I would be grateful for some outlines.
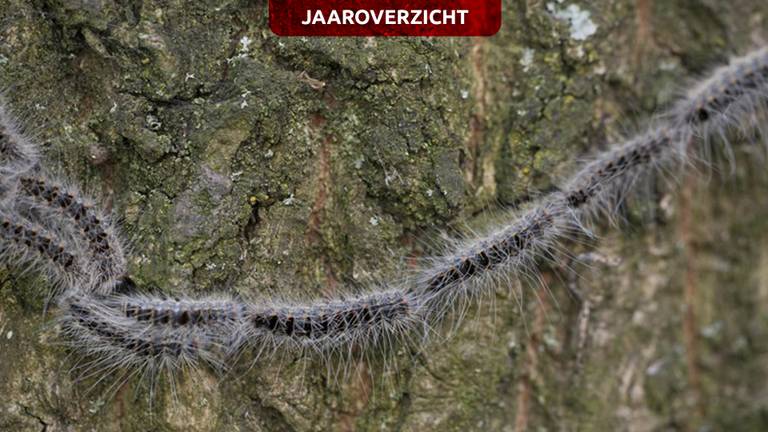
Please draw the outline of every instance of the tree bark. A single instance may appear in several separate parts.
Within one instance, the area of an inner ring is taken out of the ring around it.
[[[549,190],[585,156],[643,125],[707,69],[768,40],[768,6],[764,0],[604,0],[589,2],[505,1],[502,31],[490,38],[279,38],[269,32],[266,1],[41,1],[0,0],[0,80],[8,103],[41,144],[47,163],[96,192],[122,219],[123,232],[132,242],[131,273],[140,286],[173,295],[228,292],[254,299],[275,295],[293,298],[318,298],[401,277],[417,257],[438,252],[443,230],[481,229],[504,220],[502,208],[518,206]],[[328,375],[319,363],[293,358],[242,364],[221,381],[209,371],[181,376],[173,393],[167,381],[153,401],[135,380],[110,392],[108,385],[74,381],[70,351],[61,345],[44,280],[0,268],[0,430],[186,430],[759,430],[768,428],[768,180],[751,147],[737,147],[736,174],[680,175],[667,186],[653,187],[632,202],[627,222],[598,228],[600,240],[588,246],[572,244],[571,254],[589,253],[590,265],[544,269],[545,287],[506,281],[456,329],[445,328],[419,353],[402,352],[386,365],[356,365],[344,376]]]

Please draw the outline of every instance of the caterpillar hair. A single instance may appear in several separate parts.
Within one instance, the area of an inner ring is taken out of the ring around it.
[[[165,326],[151,320],[137,319],[124,309],[114,308],[117,304],[114,299],[106,300],[87,294],[79,293],[65,297],[59,304],[62,312],[59,321],[66,342],[86,359],[75,367],[77,377],[81,380],[97,377],[97,383],[109,375],[117,374],[118,378],[113,385],[136,376],[148,381],[153,392],[156,381],[165,374],[173,383],[178,370],[194,370],[204,366],[222,373],[239,350],[242,339],[236,322],[208,321],[205,325],[201,319],[196,325]]]
[[[421,340],[427,328],[419,295],[401,290],[389,290],[306,305],[274,300],[267,303],[244,302],[230,298],[184,299],[171,299],[146,295],[121,295],[89,299],[89,315],[95,315],[97,309],[101,322],[110,324],[111,328],[133,327],[140,325],[174,339],[193,336],[208,343],[190,345],[184,353],[189,358],[193,349],[214,344],[230,357],[236,357],[244,343],[261,357],[281,351],[302,354],[316,354],[323,359],[333,356],[350,356],[354,351],[367,352],[374,350],[385,351]],[[78,335],[77,340],[87,339],[102,346],[99,350],[107,350],[113,339],[99,337],[100,328],[70,325],[69,333],[82,332],[85,336]],[[74,307],[70,321],[79,319],[83,314],[85,299],[80,298]],[[165,356],[177,353],[163,350]],[[73,309],[68,302],[66,308]]]
[[[641,134],[629,140],[626,144],[599,155],[575,174],[562,188],[562,196],[566,204],[579,220],[586,222],[602,214],[609,220],[613,220],[619,207],[637,183],[666,169],[672,170],[675,165],[680,166],[687,161],[686,144],[690,133],[688,128],[677,129],[664,126]]]
[[[467,305],[467,301],[482,295],[483,291],[489,291],[510,275],[525,276],[535,267],[535,262],[548,254],[559,239],[572,235],[576,226],[572,217],[568,212],[563,200],[558,193],[524,212],[507,225],[485,236],[456,243],[448,248],[452,253],[427,259],[423,269],[417,273],[415,285],[412,289],[424,299],[429,322],[434,323],[442,320],[454,309],[461,309]]]
[[[109,294],[126,274],[127,266],[123,244],[112,221],[110,215],[100,209],[98,205],[74,186],[67,186],[62,182],[51,179],[39,169],[19,176],[17,205],[36,218],[41,223],[56,224],[62,229],[71,229],[81,238],[88,250],[97,271],[92,289],[99,294]]]
[[[256,358],[277,353],[316,354],[322,359],[362,352],[391,352],[394,346],[425,343],[434,326],[452,317],[458,322],[462,314],[449,313],[514,278],[537,278],[536,268],[543,260],[552,260],[572,237],[589,231],[586,226],[602,217],[612,220],[638,183],[663,173],[688,168],[692,149],[704,152],[711,141],[721,137],[727,147],[729,134],[755,131],[765,139],[759,119],[765,117],[768,94],[768,51],[765,47],[716,70],[642,132],[596,155],[562,183],[559,189],[536,200],[489,233],[449,244],[445,254],[426,259],[415,273],[364,292],[316,301],[296,302],[268,299],[245,301],[226,296],[215,298],[169,298],[137,293],[127,274],[123,243],[108,215],[77,189],[46,177],[42,168],[9,176],[3,183],[16,188],[14,208],[27,213],[0,212],[3,255],[42,270],[66,289],[60,300],[63,333],[73,348],[88,355],[87,374],[103,375],[118,370],[144,376],[203,366],[225,370],[244,348],[256,352]],[[34,149],[8,126],[0,150],[18,160],[34,154]],[[74,226],[77,240],[69,247],[65,227]],[[80,274],[96,274],[84,282]],[[4,111],[0,111],[0,121],[7,122]],[[47,220],[54,229],[42,228]],[[27,214],[37,220],[23,219]]]
[[[38,155],[37,148],[21,131],[3,103],[0,96],[0,203],[9,200],[15,191],[16,181],[19,176],[31,168],[38,160]]]
[[[716,69],[706,78],[692,88],[688,95],[684,98],[670,111],[673,124],[693,126],[704,130],[700,132],[703,137],[712,133],[706,130],[717,130],[716,135],[721,135],[722,128],[740,124],[742,122],[751,120],[753,115],[760,112],[764,113],[766,92],[765,88],[768,81],[768,47],[755,51],[745,56],[732,60],[730,64]]]
[[[269,305],[248,305],[246,318],[247,338],[249,345],[260,352],[282,349],[290,351],[317,353],[324,357],[334,354],[348,355],[354,351],[387,350],[404,342],[418,341],[426,330],[421,299],[418,295],[398,289],[389,289],[366,294],[346,297],[324,302],[301,304],[274,301]]]
[[[86,285],[86,279],[80,278],[77,289],[93,289],[102,294],[108,293],[126,272],[126,265],[122,243],[108,215],[104,214],[94,202],[82,194],[76,187],[66,186],[45,176],[41,171],[38,152],[34,143],[23,134],[6,108],[0,104],[0,202],[5,210],[4,216],[7,222],[16,221],[15,226],[23,226],[31,220],[35,223],[34,232],[45,232],[50,236],[56,235],[61,241],[60,245],[74,261],[84,250],[68,233],[75,232],[82,238],[95,262],[89,265],[93,276]],[[45,271],[49,274],[56,274],[56,280],[63,281],[60,269],[54,272]],[[80,270],[85,271],[81,264]],[[17,253],[13,256],[23,256]]]
[[[60,287],[64,290],[71,290],[83,285],[89,284],[89,265],[82,259],[83,255],[77,249],[77,245],[72,242],[63,240],[53,232],[47,230],[41,226],[25,219],[16,213],[0,209],[0,262],[22,269],[36,270],[44,274],[54,287]]]

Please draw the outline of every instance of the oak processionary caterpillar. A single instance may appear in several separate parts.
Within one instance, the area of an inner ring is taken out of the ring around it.
[[[717,69],[685,95],[647,129],[595,157],[562,182],[558,190],[540,198],[500,226],[482,236],[459,241],[447,247],[447,253],[427,260],[414,274],[393,282],[328,300],[304,303],[270,299],[250,303],[227,295],[201,298],[169,298],[138,292],[127,272],[126,248],[112,217],[77,187],[51,176],[38,157],[37,148],[12,121],[6,109],[0,105],[0,261],[7,266],[42,273],[55,288],[62,335],[70,346],[89,360],[82,365],[84,376],[105,376],[121,369],[128,376],[156,377],[165,373],[207,366],[221,371],[231,367],[243,350],[251,350],[257,358],[284,353],[315,355],[322,359],[346,358],[372,352],[385,356],[403,345],[422,347],[435,327],[448,320],[461,318],[454,310],[495,288],[505,278],[530,276],[540,261],[551,256],[561,244],[579,233],[588,232],[588,224],[602,217],[612,218],[637,183],[666,171],[683,169],[698,155],[706,156],[713,139],[721,139],[726,147],[731,134],[765,138],[768,91],[768,48],[762,48]]]

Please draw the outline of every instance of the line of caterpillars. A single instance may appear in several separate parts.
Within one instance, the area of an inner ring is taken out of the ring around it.
[[[763,108],[768,92],[768,49],[762,49],[714,72],[713,76],[671,110],[670,120],[630,141],[619,149],[599,155],[585,170],[574,176],[564,189],[542,199],[540,203],[498,233],[479,239],[439,259],[436,267],[422,270],[421,277],[413,278],[424,285],[403,283],[394,288],[342,300],[296,305],[267,307],[232,299],[217,301],[175,300],[129,297],[136,292],[135,284],[122,267],[124,259],[120,239],[112,235],[111,222],[76,189],[64,187],[46,177],[40,170],[19,176],[19,193],[48,208],[57,209],[65,218],[60,223],[74,222],[89,248],[92,259],[101,260],[96,268],[102,273],[97,281],[109,279],[112,273],[121,275],[107,293],[99,293],[99,287],[75,289],[90,295],[90,302],[81,302],[74,297],[61,306],[84,330],[108,343],[115,343],[141,356],[192,355],[210,342],[193,338],[186,342],[173,340],[173,333],[153,333],[152,337],[130,334],[128,328],[120,328],[120,321],[110,322],[105,313],[149,326],[176,329],[188,327],[204,328],[222,326],[224,331],[243,323],[256,335],[272,335],[303,340],[339,339],[349,334],[431,320],[436,312],[424,307],[434,298],[449,298],[453,289],[499,269],[521,257],[538,251],[549,237],[556,237],[567,215],[593,205],[602,192],[641,169],[652,168],[659,162],[675,156],[681,137],[695,136],[699,128],[712,122],[735,123],[728,116],[737,108],[745,110],[734,114],[748,116]],[[27,222],[5,209],[0,215],[0,232],[19,247],[36,253],[68,272],[73,271],[79,259],[52,231]],[[0,153],[4,162],[24,154],[12,130],[0,123]],[[99,314],[90,303],[100,304]]]
[[[392,302],[380,303],[375,295],[357,303],[341,305],[318,312],[321,306],[304,307],[302,312],[275,309],[256,314],[251,313],[248,320],[255,327],[286,336],[317,337],[346,332],[350,327],[371,325],[376,318],[385,317],[395,318],[408,313],[408,300],[404,294]],[[467,281],[477,274],[492,271],[526,250],[548,229],[554,224],[555,215],[543,208],[525,224],[503,236],[491,239],[485,247],[459,258],[439,269],[427,280],[426,291],[432,295]],[[640,138],[637,143],[616,153],[613,159],[599,161],[580,187],[562,192],[562,198],[568,207],[576,209],[589,204],[603,185],[626,172],[649,164],[671,145],[674,137],[670,127],[663,127]],[[693,126],[703,123],[749,91],[759,88],[768,76],[768,65],[764,54],[754,56],[751,61],[736,66],[735,70],[726,70],[719,82],[707,88],[693,100],[695,108],[683,117]],[[240,316],[248,315],[246,306],[241,304],[219,309],[182,309],[182,303],[177,303],[172,309],[149,305],[139,311],[128,311],[125,315],[157,324],[169,324],[173,326],[198,325],[225,320],[234,321]]]

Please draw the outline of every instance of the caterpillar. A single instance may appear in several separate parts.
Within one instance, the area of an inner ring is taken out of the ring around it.
[[[0,244],[2,244],[2,257],[3,261],[12,263],[17,267],[43,268],[51,283],[67,286],[74,286],[77,280],[82,280],[87,271],[87,264],[82,259],[81,253],[73,250],[54,233],[37,224],[25,219],[19,215],[0,211]]]
[[[27,213],[35,213],[40,220],[56,220],[59,226],[68,226],[79,234],[92,259],[92,263],[96,268],[96,279],[91,285],[98,293],[108,293],[126,273],[126,261],[122,242],[117,234],[114,224],[110,222],[110,216],[101,211],[93,201],[73,186],[66,186],[61,182],[51,178],[39,169],[18,177],[18,191],[17,206],[25,208]]]
[[[414,273],[361,293],[351,293],[317,301],[292,302],[269,298],[250,301],[229,296],[198,298],[172,298],[139,292],[127,272],[127,250],[111,216],[81,190],[50,177],[38,159],[36,147],[15,128],[4,108],[0,108],[0,188],[5,196],[0,205],[1,263],[15,267],[36,269],[62,288],[57,298],[63,337],[90,360],[85,366],[88,371],[102,375],[125,369],[132,375],[150,376],[206,366],[221,371],[231,366],[245,349],[264,356],[287,352],[324,357],[376,350],[390,351],[395,346],[429,343],[429,334],[443,322],[461,316],[450,311],[498,287],[503,279],[528,276],[542,260],[550,259],[571,237],[591,231],[587,227],[603,218],[612,219],[638,183],[668,171],[683,170],[697,152],[705,156],[713,139],[720,138],[727,150],[731,134],[761,132],[768,101],[768,48],[762,48],[715,70],[641,132],[613,145],[573,172],[556,190],[535,200],[489,233],[450,243],[445,254],[426,259]]]

